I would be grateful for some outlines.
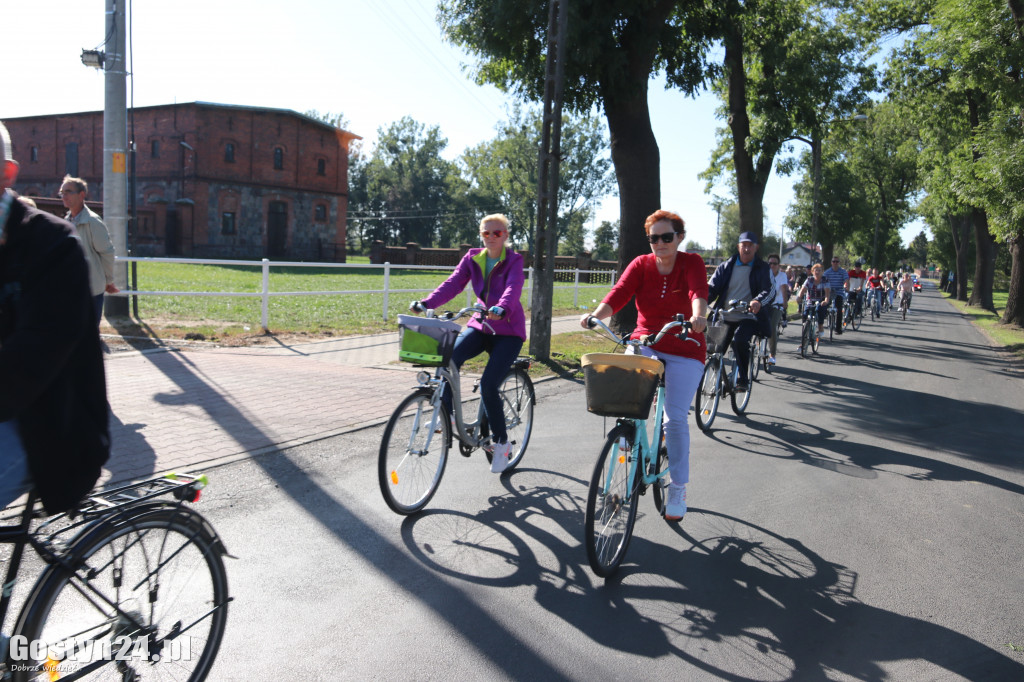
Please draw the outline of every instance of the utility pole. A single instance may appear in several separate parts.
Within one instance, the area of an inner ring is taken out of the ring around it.
[[[546,79],[544,91],[542,139],[538,163],[538,209],[533,274],[530,342],[529,351],[535,358],[544,359],[550,358],[550,346],[554,272],[558,237],[558,197],[562,108],[567,36],[568,0],[552,0],[549,12]]]
[[[105,31],[106,38],[104,63],[105,86],[103,170],[103,220],[109,231],[116,256],[124,258],[127,254],[127,217],[126,206],[127,188],[126,163],[127,141],[126,116],[126,23],[125,0],[106,0]],[[113,316],[128,316],[128,299],[124,297],[105,297],[106,314]],[[127,268],[121,263],[115,270],[115,285],[124,291],[127,287]]]

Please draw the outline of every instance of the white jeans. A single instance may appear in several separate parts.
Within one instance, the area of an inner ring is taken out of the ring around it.
[[[671,482],[678,485],[687,483],[689,479],[689,459],[690,443],[688,419],[688,413],[704,368],[703,364],[694,359],[668,354],[658,354],[650,348],[642,347],[641,351],[644,355],[662,360],[665,365],[665,429]]]

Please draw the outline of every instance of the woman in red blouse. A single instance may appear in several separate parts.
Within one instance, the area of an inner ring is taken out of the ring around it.
[[[604,320],[622,308],[635,296],[638,313],[637,326],[630,338],[656,333],[677,314],[684,314],[692,324],[690,337],[698,341],[700,345],[684,342],[674,336],[666,336],[655,347],[641,347],[642,354],[660,359],[665,365],[666,417],[665,431],[670,473],[665,519],[679,521],[687,511],[685,486],[689,479],[689,447],[688,412],[701,376],[706,355],[706,347],[703,333],[706,326],[708,286],[705,265],[701,256],[679,250],[685,236],[685,223],[677,214],[660,210],[647,217],[644,226],[653,253],[640,256],[630,263],[618,281],[594,312],[582,315],[581,324],[585,329],[590,316]]]

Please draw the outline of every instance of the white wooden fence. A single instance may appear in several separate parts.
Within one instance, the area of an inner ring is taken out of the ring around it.
[[[269,330],[269,301],[271,297],[288,296],[383,294],[382,319],[387,322],[390,294],[428,293],[433,289],[396,289],[390,287],[391,272],[395,270],[449,270],[454,271],[455,267],[420,265],[321,263],[273,261],[266,259],[251,261],[204,259],[123,257],[116,257],[116,263],[160,263],[243,266],[260,266],[262,274],[260,292],[212,292],[178,291],[123,290],[116,296],[208,296],[261,298],[261,328]],[[298,267],[364,269],[383,270],[383,288],[371,289],[328,291],[271,291],[269,285],[269,274],[272,267]],[[554,285],[555,289],[574,289],[573,306],[579,308],[579,290],[591,288],[609,289],[615,282],[615,273],[604,270],[591,270],[569,269],[554,271],[558,273],[573,273],[574,281],[571,285]],[[580,275],[587,273],[610,274],[611,279],[609,284],[580,284]],[[475,298],[471,288],[466,286],[467,305],[472,305]],[[533,267],[525,272],[528,283],[533,280]],[[529,292],[532,307],[532,286]]]

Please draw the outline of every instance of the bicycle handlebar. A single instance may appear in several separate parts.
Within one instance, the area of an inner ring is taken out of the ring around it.
[[[487,321],[485,317],[489,310],[480,304],[476,304],[461,309],[457,311],[444,311],[438,314],[436,310],[426,308],[420,301],[416,301],[409,307],[415,312],[419,312],[424,313],[425,317],[453,321],[476,314],[478,321],[489,329],[493,333],[497,334],[494,329]]]
[[[671,333],[674,328],[682,327],[682,331],[673,335],[683,341],[689,341],[699,346],[700,342],[688,336],[692,324],[681,314],[676,314],[652,339],[650,335],[644,335],[635,340],[629,338],[629,334],[620,337],[601,320],[594,316],[588,316],[587,321],[587,327],[593,330],[597,325],[604,331],[606,335],[620,345],[641,346],[652,346],[660,342],[665,335]]]

